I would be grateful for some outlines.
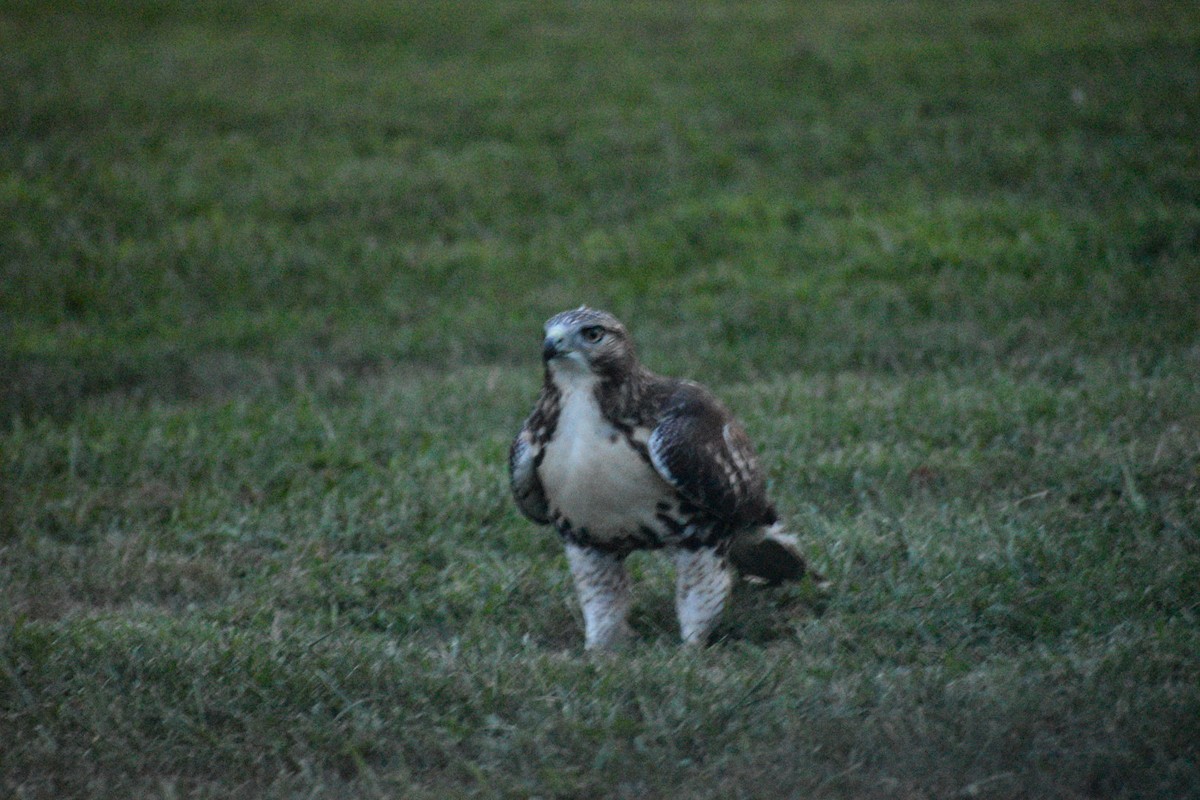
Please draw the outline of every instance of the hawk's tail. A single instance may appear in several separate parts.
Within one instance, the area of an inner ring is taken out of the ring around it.
[[[798,581],[807,574],[818,584],[824,583],[824,577],[808,568],[795,535],[785,532],[781,523],[777,522],[771,525],[750,529],[739,533],[732,541],[729,552],[729,559],[739,573],[751,580],[773,585],[788,581]]]

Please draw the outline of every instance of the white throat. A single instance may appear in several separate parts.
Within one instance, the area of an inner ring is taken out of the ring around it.
[[[586,385],[589,389],[594,386],[598,378],[591,370],[583,354],[577,351],[572,351],[548,362],[550,371],[555,383],[561,391],[565,392]]]

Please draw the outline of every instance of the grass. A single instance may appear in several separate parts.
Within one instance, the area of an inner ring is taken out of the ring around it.
[[[1200,150],[1200,13],[1189,3],[686,3],[280,3],[13,2],[0,14],[0,468],[0,792],[13,797],[1097,797],[1200,797]],[[739,588],[713,645],[698,654],[679,650],[664,560],[634,556],[636,644],[616,658],[588,659],[558,541],[520,518],[506,494],[505,449],[537,391],[540,322],[580,301],[612,309],[630,325],[651,368],[708,382],[733,406],[759,444],[779,507],[832,587]]]

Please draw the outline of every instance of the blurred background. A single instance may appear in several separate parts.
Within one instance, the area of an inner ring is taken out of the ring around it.
[[[292,378],[296,371],[357,373],[395,366],[529,362],[542,319],[581,302],[607,307],[633,324],[655,366],[729,381],[794,370],[913,369],[982,362],[1061,369],[1078,353],[1121,351],[1145,362],[1195,342],[1200,238],[1196,16],[1191,3],[1012,3],[734,2],[245,3],[17,2],[5,3],[0,170],[0,327],[4,415],[61,413],[94,394],[134,392],[186,396]]]

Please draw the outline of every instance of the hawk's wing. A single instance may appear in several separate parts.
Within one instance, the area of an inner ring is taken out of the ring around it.
[[[680,382],[667,398],[647,443],[651,462],[658,473],[688,501],[734,527],[771,524],[776,521],[776,514],[766,495],[765,480],[754,449],[746,433],[722,404],[704,388],[691,382]]]
[[[510,487],[518,508],[526,517],[540,524],[546,524],[550,522],[548,503],[540,480],[537,474],[537,465],[540,459],[540,447],[535,447],[532,433],[528,421],[511,444],[509,455]]]

